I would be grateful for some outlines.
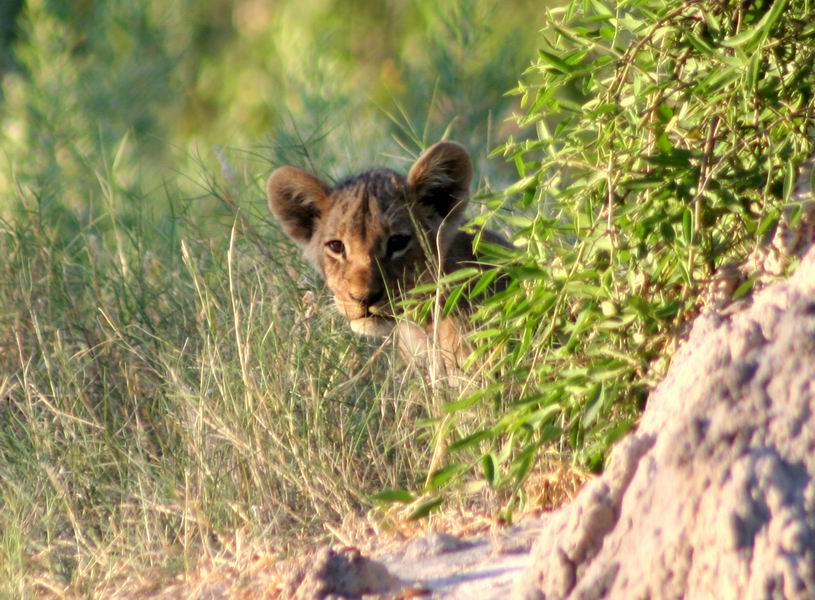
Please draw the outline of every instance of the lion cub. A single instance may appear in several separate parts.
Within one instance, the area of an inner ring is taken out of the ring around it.
[[[440,142],[425,151],[412,166],[406,178],[390,169],[375,169],[347,178],[332,187],[313,175],[292,166],[280,167],[272,173],[267,182],[267,196],[270,209],[285,231],[302,248],[304,255],[323,276],[334,297],[336,307],[348,320],[353,331],[361,335],[384,336],[390,334],[396,322],[391,311],[394,301],[421,281],[426,281],[433,271],[447,274],[468,266],[479,266],[473,251],[473,235],[459,230],[468,200],[472,174],[470,158],[462,146],[451,142]],[[423,329],[401,319],[396,333],[401,350],[414,357],[434,348],[441,349],[445,365],[460,365],[465,350],[456,319],[447,317]],[[484,230],[481,237],[489,242],[508,245],[499,235]]]

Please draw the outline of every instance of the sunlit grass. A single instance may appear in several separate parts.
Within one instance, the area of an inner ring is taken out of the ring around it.
[[[384,488],[412,485],[427,467],[430,430],[419,423],[432,415],[433,400],[414,371],[393,367],[394,354],[386,351],[359,376],[375,347],[353,336],[333,313],[287,244],[271,236],[258,248],[237,224],[209,241],[195,240],[182,230],[177,246],[119,235],[112,214],[102,214],[93,225],[82,228],[74,239],[55,243],[60,234],[47,226],[22,230],[6,223],[0,236],[4,257],[0,303],[4,309],[1,335],[3,400],[0,427],[0,488],[3,500],[2,562],[9,593],[19,588],[26,572],[50,572],[54,585],[93,585],[116,556],[163,563],[169,559],[189,564],[215,533],[240,529],[258,536],[270,533],[292,540],[324,533],[323,523],[334,523],[371,505],[370,494]],[[175,548],[167,557],[159,549]]]
[[[513,101],[502,96],[517,76],[507,63],[526,64],[534,31],[511,37],[518,25],[506,15],[490,16],[490,2],[463,2],[457,11],[423,2],[398,20],[399,27],[371,36],[361,55],[359,38],[341,36],[382,16],[360,4],[354,24],[325,3],[298,3],[264,15],[253,2],[236,3],[231,22],[216,3],[87,2],[56,9],[45,1],[30,0],[21,14],[13,68],[4,74],[0,125],[0,597],[31,597],[43,594],[96,596],[138,573],[187,573],[237,532],[247,540],[271,540],[284,551],[332,538],[349,517],[359,518],[376,506],[374,495],[385,489],[421,490],[431,467],[443,464],[448,439],[477,427],[478,413],[445,420],[443,406],[458,394],[402,360],[390,345],[355,337],[334,310],[319,279],[274,225],[263,200],[262,181],[275,165],[290,163],[308,168],[330,181],[376,164],[405,170],[416,153],[447,131],[470,147],[483,182],[507,167],[486,161],[494,131]]]

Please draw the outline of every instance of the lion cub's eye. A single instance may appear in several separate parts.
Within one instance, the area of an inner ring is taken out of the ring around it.
[[[397,234],[389,237],[387,244],[387,255],[392,256],[401,251],[406,249],[410,240],[410,236],[403,234]]]
[[[338,254],[342,254],[344,251],[344,244],[339,240],[331,240],[326,243],[326,247],[333,253]]]

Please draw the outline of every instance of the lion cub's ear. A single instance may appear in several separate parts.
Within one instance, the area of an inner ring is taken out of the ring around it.
[[[439,142],[428,149],[419,157],[410,170],[407,179],[408,186],[416,200],[421,204],[431,208],[443,218],[454,221],[462,215],[467,203],[472,175],[472,165],[467,152],[461,145],[451,142]]]
[[[319,218],[328,207],[329,186],[316,177],[300,169],[289,166],[283,166],[274,171],[268,179],[266,187],[268,204],[272,213],[282,226],[287,235],[299,244],[304,245],[309,242],[316,229]]]

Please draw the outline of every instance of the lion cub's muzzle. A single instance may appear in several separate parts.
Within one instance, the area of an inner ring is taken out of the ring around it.
[[[361,292],[358,296],[353,292],[349,292],[350,299],[358,304],[365,309],[373,308],[385,298],[384,288],[380,287],[378,290]]]
[[[364,312],[355,318],[349,318],[349,323],[352,331],[360,335],[376,337],[383,337],[388,335],[393,328],[395,322],[392,316],[389,305],[386,303],[365,307]]]
[[[375,291],[357,295],[349,293],[349,300],[343,300],[335,295],[335,302],[339,310],[348,320],[352,330],[357,334],[369,336],[380,337],[388,335],[392,329],[394,324],[392,307],[383,287]]]

